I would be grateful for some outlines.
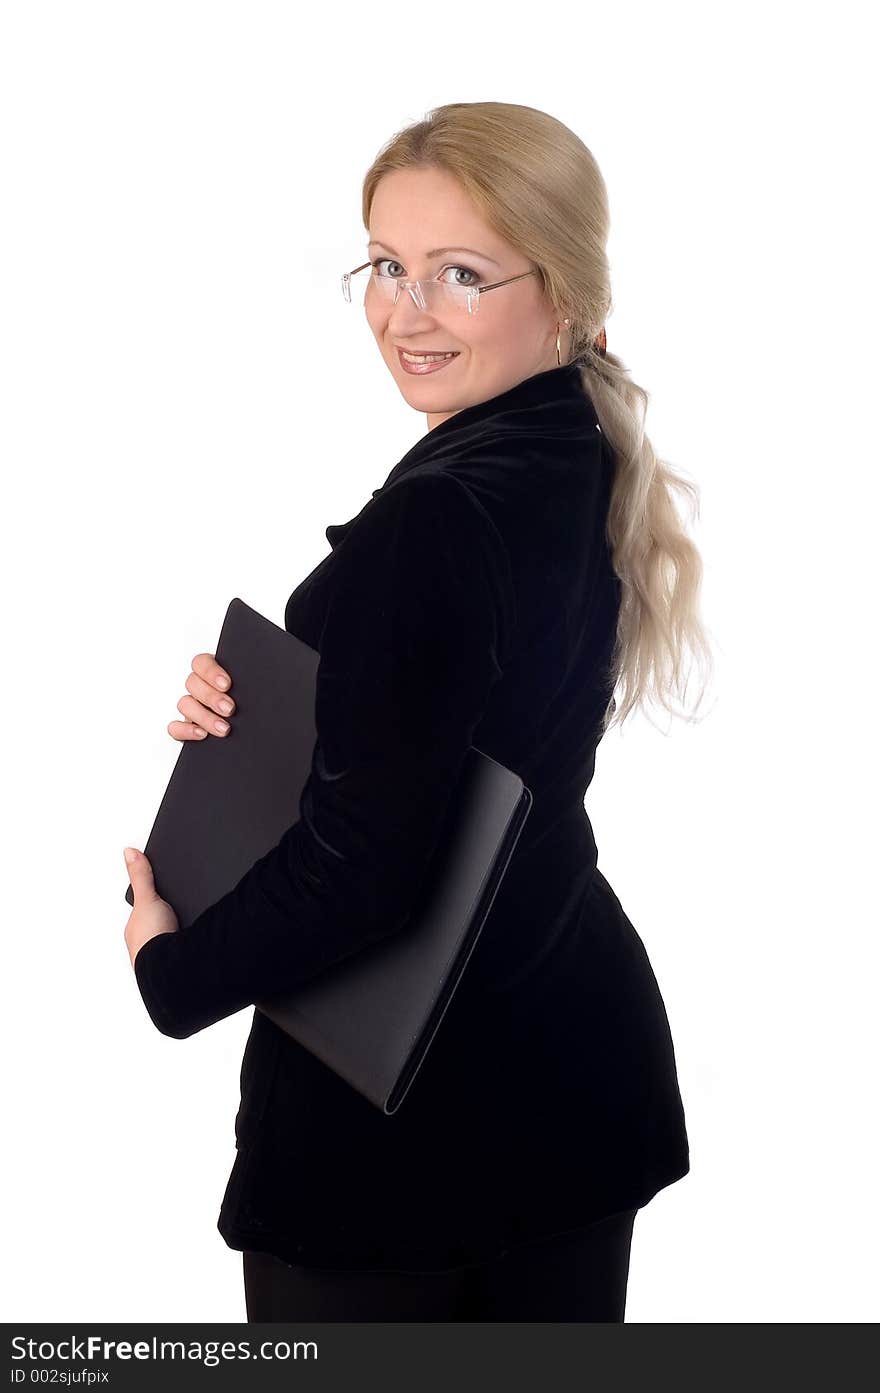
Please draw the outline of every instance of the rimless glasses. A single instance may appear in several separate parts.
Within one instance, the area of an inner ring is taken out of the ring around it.
[[[534,269],[489,285],[467,286],[438,280],[410,281],[378,272],[370,261],[342,276],[342,290],[346,302],[364,305],[375,298],[379,304],[386,300],[391,306],[397,303],[401,287],[405,286],[417,307],[432,312],[445,309],[465,310],[474,315],[479,309],[480,297],[487,292],[536,273]],[[368,276],[361,274],[369,268],[374,268]]]

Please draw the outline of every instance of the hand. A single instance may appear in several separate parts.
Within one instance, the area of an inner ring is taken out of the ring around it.
[[[170,722],[167,727],[168,732],[174,739],[181,740],[203,739],[206,734],[226,735],[229,728],[227,721],[225,730],[218,730],[214,722],[228,716],[234,711],[234,701],[225,694],[231,684],[231,678],[216,662],[214,655],[210,653],[200,653],[192,661],[192,670],[185,682],[189,695],[181,697],[176,707],[187,720]]]
[[[125,856],[134,898],[134,907],[129,917],[125,931],[125,939],[133,969],[137,952],[144,943],[160,934],[179,931],[179,922],[173,907],[161,898],[156,891],[151,865],[145,854],[132,848],[125,848]]]

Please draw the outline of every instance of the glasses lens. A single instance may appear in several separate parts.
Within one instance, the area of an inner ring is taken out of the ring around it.
[[[371,302],[393,304],[397,293],[411,294],[401,286],[403,278],[382,274],[368,268],[353,274],[349,282],[352,304],[362,308]],[[428,312],[469,312],[468,300],[471,299],[470,313],[476,312],[480,298],[477,294],[469,297],[467,287],[457,286],[439,280],[433,280],[420,283]]]

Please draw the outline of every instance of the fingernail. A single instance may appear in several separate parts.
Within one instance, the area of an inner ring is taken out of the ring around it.
[[[124,848],[124,855],[126,863],[132,863],[136,858],[136,852],[131,848]]]

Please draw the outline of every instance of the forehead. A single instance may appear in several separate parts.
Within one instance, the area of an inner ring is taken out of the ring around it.
[[[398,252],[427,255],[442,247],[471,247],[493,258],[505,250],[505,243],[489,226],[466,192],[453,176],[436,169],[393,170],[379,180],[370,209],[369,237]]]

